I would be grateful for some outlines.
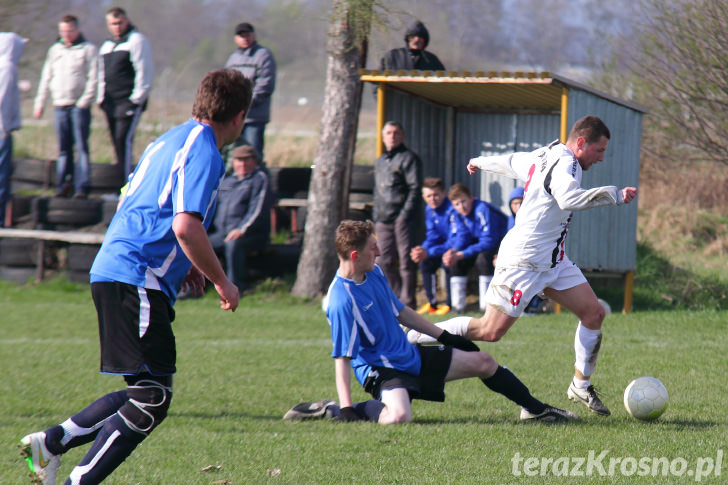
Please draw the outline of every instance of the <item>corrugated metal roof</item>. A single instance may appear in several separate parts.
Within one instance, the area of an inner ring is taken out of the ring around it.
[[[479,71],[475,72],[463,71],[385,71],[360,69],[361,80],[376,83],[386,83],[388,87],[416,95],[435,103],[460,109],[478,111],[484,109],[492,110],[555,111],[560,110],[564,88],[583,90],[613,102],[644,113],[646,109],[630,102],[616,98],[575,81],[547,72],[511,72]]]

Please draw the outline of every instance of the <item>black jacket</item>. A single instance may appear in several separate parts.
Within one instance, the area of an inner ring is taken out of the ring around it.
[[[393,223],[397,217],[404,217],[413,221],[417,220],[417,212],[419,208],[420,194],[422,182],[422,163],[419,156],[402,144],[389,152],[384,153],[375,161],[375,180],[373,218],[375,222]]]
[[[445,70],[444,66],[436,55],[426,50],[415,51],[403,46],[403,48],[396,48],[391,50],[385,54],[381,61],[381,70],[414,70]]]

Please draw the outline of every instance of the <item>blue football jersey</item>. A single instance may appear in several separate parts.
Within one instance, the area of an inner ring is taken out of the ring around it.
[[[408,342],[405,334],[400,328],[397,316],[404,307],[392,291],[380,267],[376,264],[374,270],[366,274],[365,282],[359,283],[342,277],[337,273],[329,288],[324,305],[324,309],[331,328],[331,336],[333,345],[332,357],[349,357],[356,378],[362,386],[372,366],[376,366],[392,368],[415,375],[419,375],[421,364],[420,356],[415,346]]]
[[[225,166],[218,149],[215,135],[211,127],[191,119],[161,136],[147,147],[137,167],[131,176],[120,208],[112,220],[100,250],[91,268],[91,282],[115,281],[163,291],[173,303],[191,264],[178,243],[172,228],[173,217],[180,212],[199,214],[205,228],[209,228],[215,207],[217,190],[225,171]]]

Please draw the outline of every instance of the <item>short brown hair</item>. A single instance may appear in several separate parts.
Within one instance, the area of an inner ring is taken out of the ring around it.
[[[73,24],[75,26],[73,27],[78,27],[78,20],[76,16],[72,15],[66,15],[61,18],[61,19],[59,23]]]
[[[235,69],[219,69],[208,73],[201,82],[198,88],[192,110],[192,116],[198,119],[219,122],[225,122],[229,121],[242,111],[247,112],[251,101],[252,91],[252,82]]]
[[[473,197],[471,192],[469,188],[465,185],[461,183],[457,183],[452,185],[449,190],[448,197],[450,200],[454,200],[464,196],[471,198]]]
[[[588,115],[576,121],[572,128],[568,138],[570,140],[575,140],[579,137],[585,138],[586,142],[590,144],[598,142],[603,136],[610,140],[610,131],[604,122],[599,117],[592,115]]]
[[[122,8],[117,6],[111,8],[107,10],[106,15],[110,15],[114,18],[118,19],[119,18],[128,18],[126,11]]]
[[[339,257],[345,260],[350,259],[350,253],[355,250],[362,250],[366,245],[370,237],[374,232],[374,225],[372,221],[365,221],[343,220],[337,228],[335,242],[336,250]]]
[[[438,189],[444,192],[445,191],[445,187],[442,179],[434,177],[426,177],[423,181],[422,188],[433,189]]]

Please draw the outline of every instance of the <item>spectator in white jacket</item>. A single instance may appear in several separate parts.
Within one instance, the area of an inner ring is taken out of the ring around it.
[[[96,96],[98,69],[97,50],[94,45],[86,41],[80,29],[77,17],[70,15],[65,15],[58,24],[59,40],[49,48],[43,68],[34,106],[34,118],[41,119],[49,93],[54,107],[55,127],[58,139],[57,178],[59,196],[69,196],[74,192],[74,197],[85,198],[89,191],[90,164],[88,143],[91,115],[91,106]],[[74,144],[78,154],[78,161],[74,165]]]

